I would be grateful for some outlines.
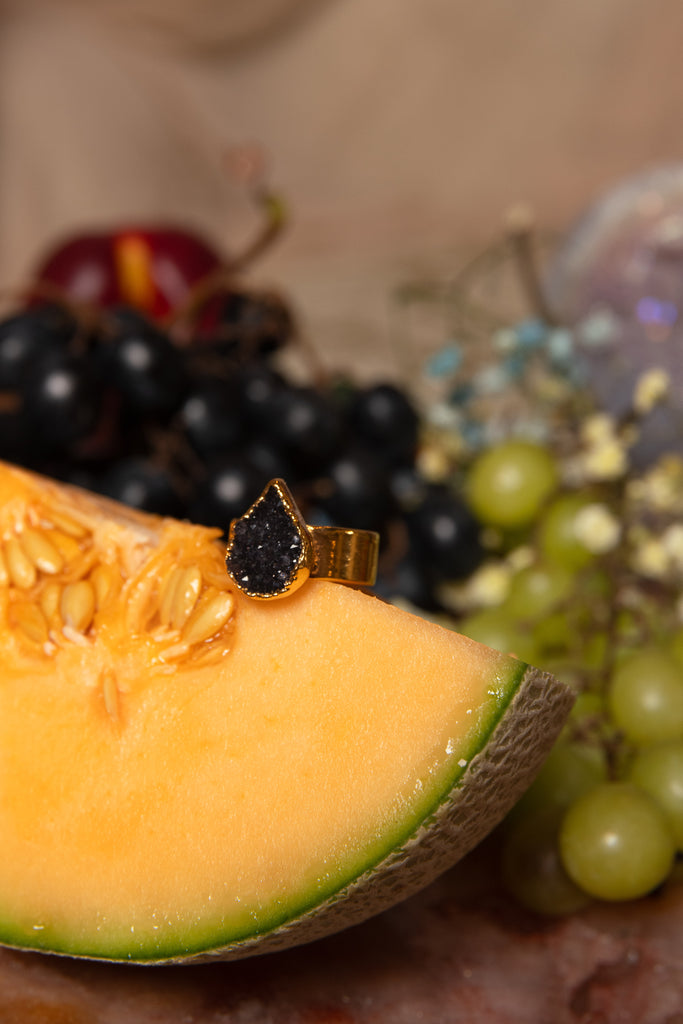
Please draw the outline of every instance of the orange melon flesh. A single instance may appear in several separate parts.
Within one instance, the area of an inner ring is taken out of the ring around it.
[[[216,949],[239,955],[259,949],[260,938],[305,917],[408,842],[467,779],[472,764],[491,741],[529,677],[524,664],[342,585],[311,580],[291,598],[269,603],[254,602],[233,591],[230,617],[211,635],[183,650],[183,630],[158,624],[165,577],[180,565],[198,566],[214,593],[231,591],[214,531],[130,512],[95,498],[0,465],[0,526],[4,566],[0,564],[0,617],[3,657],[0,685],[0,942],[84,956],[150,961],[182,958]],[[45,588],[69,580],[67,568],[24,579],[10,551],[29,529],[57,540],[60,520],[79,524],[88,536],[76,539],[90,557],[73,572],[88,580],[99,563],[118,572],[117,590],[80,632],[67,624]],[[526,774],[532,774],[561,725],[571,698],[555,683]],[[49,639],[25,623],[30,602],[45,610]],[[528,780],[515,764],[511,792],[498,817]],[[350,920],[376,910],[370,895]]]

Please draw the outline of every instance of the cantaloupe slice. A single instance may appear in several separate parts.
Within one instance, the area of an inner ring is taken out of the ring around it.
[[[0,464],[0,943],[93,958],[157,962],[212,956],[239,957],[301,943],[361,920],[419,889],[465,853],[498,821],[532,778],[559,730],[573,697],[563,685],[526,665],[343,585],[311,580],[291,597],[272,603],[256,603],[230,587],[216,531],[141,514]]]

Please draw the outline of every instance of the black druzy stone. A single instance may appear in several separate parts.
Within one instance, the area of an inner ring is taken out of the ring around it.
[[[248,593],[271,597],[285,592],[293,582],[300,564],[303,543],[300,530],[276,487],[270,486],[247,514],[234,523],[230,547],[226,560],[228,570],[240,588]]]

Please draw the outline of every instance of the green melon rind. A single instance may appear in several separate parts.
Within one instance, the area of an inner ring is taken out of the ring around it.
[[[390,851],[357,874],[348,884],[334,880],[329,897],[317,892],[313,903],[286,914],[287,919],[265,931],[227,944],[164,958],[163,954],[131,962],[187,964],[217,959],[234,960],[304,944],[354,925],[394,905],[423,888],[467,854],[498,824],[533,780],[559,734],[575,698],[570,688],[549,674],[520,662],[505,696],[490,715],[491,728],[481,727],[471,743],[471,757],[462,751],[469,764],[450,778],[447,790],[441,789],[434,805],[418,825],[402,823],[406,835],[389,838]]]

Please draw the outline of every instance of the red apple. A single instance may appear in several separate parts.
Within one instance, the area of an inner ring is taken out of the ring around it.
[[[52,250],[38,267],[33,277],[36,286],[34,294],[37,299],[47,298],[52,288],[68,299],[105,308],[120,304],[133,306],[153,318],[162,318],[182,308],[197,284],[223,267],[223,261],[211,245],[193,233],[182,229],[163,226],[133,226],[71,237]]]

